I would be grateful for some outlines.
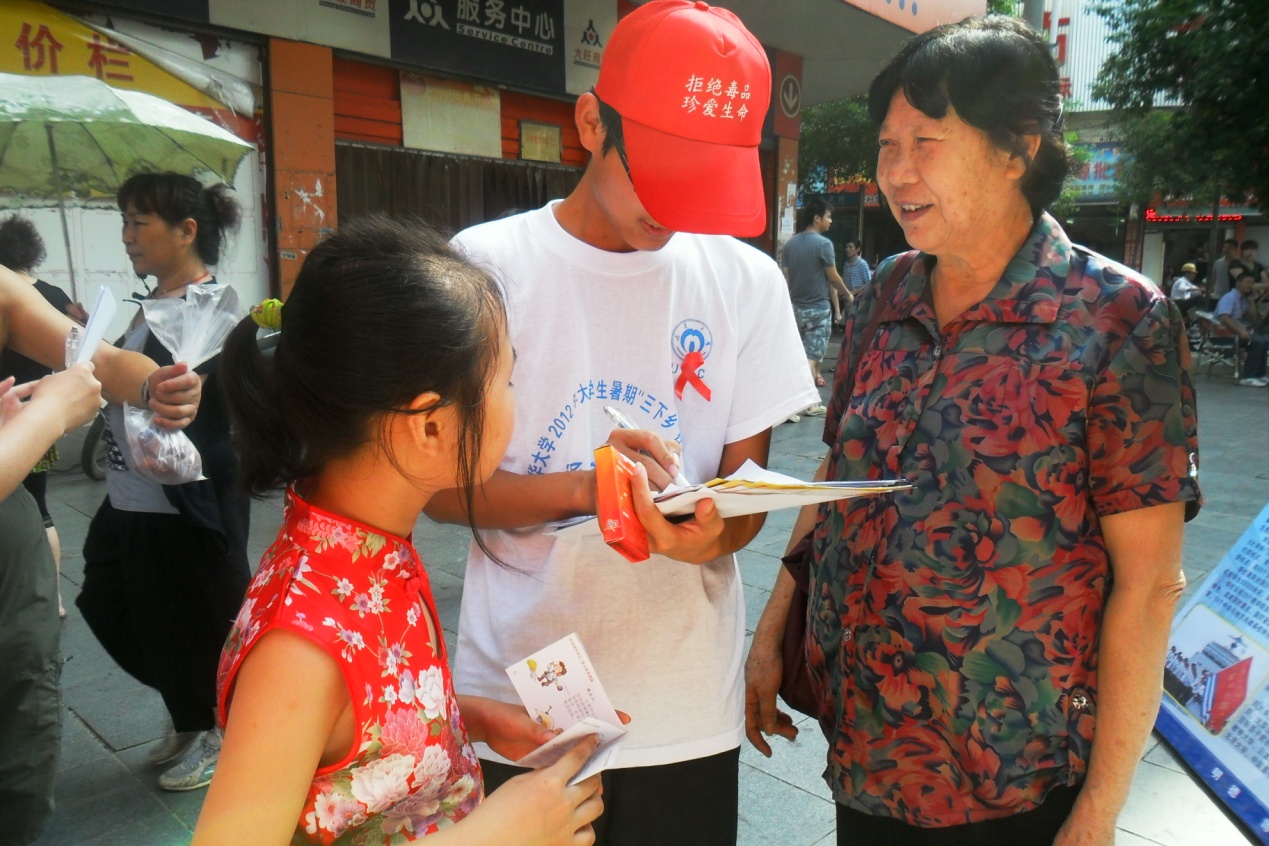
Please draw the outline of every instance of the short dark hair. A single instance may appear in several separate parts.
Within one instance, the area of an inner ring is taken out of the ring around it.
[[[860,240],[854,237],[849,237],[843,241],[843,247],[848,246],[854,246],[857,251],[862,251],[862,245]]]
[[[1222,246],[1233,246],[1236,248],[1240,246],[1238,240],[1234,238],[1226,238],[1223,242]]]
[[[117,193],[117,203],[120,211],[127,212],[129,205],[140,213],[157,215],[171,226],[177,226],[187,219],[193,219],[197,225],[195,246],[200,258],[206,265],[218,264],[225,233],[237,228],[241,215],[241,210],[229,187],[223,183],[205,187],[193,177],[172,172],[137,174],[125,181]]]
[[[1039,34],[1022,22],[1006,16],[990,15],[939,26],[911,39],[871,83],[868,96],[869,115],[878,127],[884,122],[894,93],[901,89],[911,106],[936,120],[945,117],[950,105],[962,121],[985,132],[994,146],[1022,158],[1028,167],[1020,188],[1036,216],[1059,197],[1072,163],[1063,134],[1063,107],[1057,66],[1049,48]],[[1038,134],[1041,143],[1034,159],[1028,154],[1026,138]]]
[[[239,457],[239,486],[256,496],[319,473],[331,461],[346,455],[376,435],[373,426],[395,413],[410,413],[407,406],[422,393],[434,392],[457,412],[461,433],[457,453],[459,483],[465,493],[469,522],[485,424],[484,395],[489,376],[496,364],[500,332],[507,322],[500,290],[491,276],[465,259],[436,231],[423,222],[373,215],[346,222],[309,252],[282,311],[281,328],[271,361],[258,348],[256,323],[248,316],[233,330],[225,346],[220,371]]]
[[[798,211],[796,228],[799,233],[812,225],[815,219],[831,212],[831,206],[822,197],[812,196],[805,200],[802,206]]]
[[[1257,249],[1258,251],[1259,246],[1257,241],[1253,239],[1248,239],[1241,242],[1240,247],[1241,250],[1250,249]]]
[[[0,223],[0,264],[15,271],[28,272],[39,266],[46,257],[46,249],[43,241],[32,221],[18,214],[14,214]]]
[[[601,149],[602,154],[606,155],[612,148],[617,148],[624,161],[625,157],[624,148],[624,138],[622,117],[617,110],[600,99],[595,95],[599,108],[600,120],[605,129],[605,136]],[[590,92],[594,94],[593,87]]]

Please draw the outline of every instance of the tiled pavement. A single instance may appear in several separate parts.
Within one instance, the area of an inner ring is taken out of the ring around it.
[[[64,467],[53,473],[49,503],[61,535],[64,552],[62,585],[70,615],[63,632],[64,739],[57,788],[57,810],[40,844],[151,846],[188,843],[204,792],[172,794],[157,789],[156,774],[143,765],[146,748],[162,734],[164,722],[160,699],[121,671],[104,655],[72,604],[82,579],[83,560],[79,554],[91,515],[104,496],[104,484],[88,481],[69,460],[79,450],[75,435],[63,442]],[[1227,379],[1198,377],[1205,508],[1185,533],[1185,566],[1192,592],[1269,499],[1269,391],[1236,387]],[[775,756],[770,761],[746,746],[741,755],[740,842],[746,846],[814,846],[834,843],[833,807],[820,776],[826,747],[813,722],[802,720],[800,739],[792,745],[775,738]],[[1157,736],[1148,743],[1126,808],[1120,819],[1119,846],[1240,846],[1251,842]],[[467,538],[464,529],[437,526],[423,519],[417,527],[418,544],[431,566],[431,580],[447,635],[452,642],[462,587]],[[762,532],[740,557],[750,624],[756,620],[775,576],[794,513],[773,512]],[[806,478],[822,456],[819,417],[777,427],[773,439],[772,468]],[[275,500],[258,503],[253,510],[252,559],[257,561],[280,522],[280,505]]]

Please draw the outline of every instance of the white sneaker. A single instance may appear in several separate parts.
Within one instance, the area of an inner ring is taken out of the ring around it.
[[[806,416],[811,417],[825,415],[827,408],[822,404],[817,404],[806,409],[803,413]]]
[[[146,762],[147,766],[155,767],[170,763],[183,757],[198,740],[201,732],[177,732],[171,728],[169,722],[169,728],[165,736],[147,755]]]
[[[1269,386],[1269,380],[1258,377],[1248,377],[1240,380],[1239,383],[1241,386],[1252,387],[1264,387]]]
[[[178,763],[162,775],[158,781],[162,789],[175,792],[188,791],[204,787],[212,780],[221,747],[221,736],[219,729],[197,733],[198,740]]]
[[[788,416],[785,421],[781,422],[795,423],[799,422],[801,418],[798,414],[795,413]]]

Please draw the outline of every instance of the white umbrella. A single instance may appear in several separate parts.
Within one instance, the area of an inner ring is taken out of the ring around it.
[[[254,146],[212,123],[160,98],[138,92],[116,89],[92,77],[74,76],[40,77],[0,73],[0,193],[57,200],[69,261],[70,243],[65,211],[65,195],[87,196],[94,192],[112,194],[133,174],[154,171],[172,171],[192,175],[208,173],[231,184],[241,162]],[[71,269],[72,296],[77,298],[73,265]]]

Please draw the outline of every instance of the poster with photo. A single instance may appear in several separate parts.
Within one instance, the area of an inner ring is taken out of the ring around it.
[[[1155,727],[1205,782],[1252,829],[1261,843],[1269,844],[1269,506],[1267,506],[1175,617],[1165,663],[1163,704]]]

